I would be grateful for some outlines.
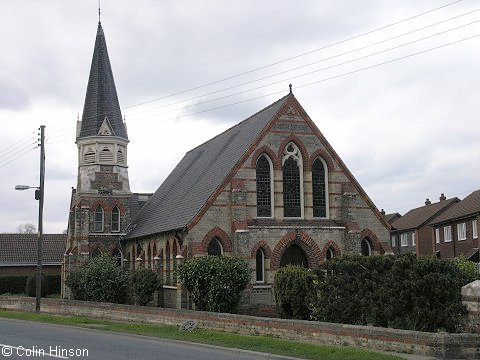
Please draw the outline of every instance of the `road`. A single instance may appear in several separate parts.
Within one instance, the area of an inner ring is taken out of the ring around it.
[[[147,337],[123,334],[105,332],[98,330],[87,329],[17,320],[0,319],[0,360],[13,359],[89,359],[114,360],[172,359],[176,360],[185,359],[209,360],[232,359],[288,359],[278,356],[195,344],[184,342],[159,339]]]

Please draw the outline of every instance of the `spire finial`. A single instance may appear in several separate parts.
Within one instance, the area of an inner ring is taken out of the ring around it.
[[[101,24],[101,11],[100,0],[98,0],[98,8],[99,24]]]
[[[292,94],[292,84],[289,84],[289,93]]]

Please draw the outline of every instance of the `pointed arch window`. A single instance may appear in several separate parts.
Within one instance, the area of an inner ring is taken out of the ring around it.
[[[284,153],[282,170],[283,176],[283,191],[284,213],[284,217],[291,217],[298,218],[303,216],[303,195],[302,197],[303,189],[303,169],[301,153],[296,145],[291,141],[286,147]]]
[[[328,199],[327,182],[327,168],[324,162],[321,158],[317,158],[314,162],[312,166],[312,180],[313,202],[313,216],[320,218],[327,218],[327,203]]]
[[[264,249],[260,248],[256,251],[256,281],[257,283],[261,283],[265,282],[265,254]]]
[[[111,150],[107,147],[105,147],[100,151],[99,156],[99,161],[102,162],[113,162],[113,154]]]
[[[272,200],[273,196],[273,167],[270,159],[264,154],[258,158],[256,166],[256,183],[257,205],[257,217],[272,217],[273,209],[273,204]]]
[[[207,249],[207,253],[208,255],[219,256],[223,255],[223,247],[221,242],[219,238],[215,236],[210,242]]]
[[[165,248],[165,284],[167,285],[171,285],[171,278],[170,273],[171,275],[171,271],[170,264],[171,266],[170,251],[170,244],[168,240],[167,240]]]
[[[120,212],[117,206],[116,206],[112,209],[111,218],[111,231],[114,232],[119,232],[120,230]]]
[[[335,253],[333,249],[331,248],[333,247],[329,247],[326,252],[325,257],[327,261],[330,260],[331,260],[335,257]]]
[[[103,209],[99,204],[96,209],[94,215],[94,231],[97,232],[103,232],[104,228],[104,213]]]
[[[372,252],[372,247],[370,239],[366,238],[363,238],[361,244],[361,252],[362,256],[371,256]]]
[[[90,164],[95,163],[95,152],[92,148],[88,147],[84,154],[83,160],[84,164]]]

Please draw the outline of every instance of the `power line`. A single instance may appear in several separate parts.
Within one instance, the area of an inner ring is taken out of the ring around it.
[[[289,61],[338,45],[385,29],[411,20],[436,11],[453,5],[464,0],[458,0],[444,5],[421,13],[372,30],[351,37],[346,39],[335,42],[307,52],[303,53],[272,63],[259,67],[237,74],[221,79],[197,86],[174,93],[150,100],[124,107],[122,110],[142,105],[178,95],[229,80],[277,65]]]
[[[20,143],[25,143],[25,141],[24,140],[30,137],[36,133],[34,132],[33,132],[29,134],[20,139],[14,143],[8,146],[1,150],[0,149],[0,154],[3,153],[16,145]]]
[[[8,161],[0,161],[0,168],[1,168],[22,157],[27,154],[33,150],[37,149],[37,147],[33,147],[35,148],[31,148],[26,151],[22,152],[12,159]]]

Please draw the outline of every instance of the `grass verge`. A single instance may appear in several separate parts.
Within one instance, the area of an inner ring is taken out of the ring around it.
[[[0,317],[4,318],[34,321],[55,324],[66,325],[147,336],[160,338],[186,341],[261,352],[307,359],[338,360],[343,359],[374,360],[389,360],[402,359],[401,357],[350,347],[325,346],[291,341],[265,336],[251,336],[199,329],[190,332],[184,331],[179,331],[176,326],[135,323],[115,322],[83,317],[72,317],[22,312],[0,311]]]

